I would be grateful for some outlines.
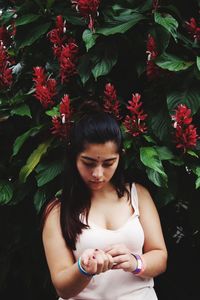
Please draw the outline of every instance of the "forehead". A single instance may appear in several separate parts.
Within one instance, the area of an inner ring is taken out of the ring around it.
[[[80,156],[87,156],[96,159],[105,159],[115,157],[118,152],[117,146],[115,142],[111,141],[108,141],[108,142],[101,144],[92,144],[88,143],[86,144],[84,149],[80,154]]]

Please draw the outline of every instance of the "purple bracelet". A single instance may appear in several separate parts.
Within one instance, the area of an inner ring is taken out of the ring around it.
[[[141,272],[143,268],[143,263],[141,258],[140,255],[131,253],[131,256],[132,254],[135,258],[137,262],[137,266],[135,270],[134,269],[133,274],[137,274]]]

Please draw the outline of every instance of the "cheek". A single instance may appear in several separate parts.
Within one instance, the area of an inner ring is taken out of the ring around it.
[[[117,168],[118,164],[118,163],[114,165],[108,172],[110,176],[113,176]]]
[[[79,173],[82,178],[83,179],[88,176],[89,172],[88,171],[81,163],[77,163],[77,169]]]

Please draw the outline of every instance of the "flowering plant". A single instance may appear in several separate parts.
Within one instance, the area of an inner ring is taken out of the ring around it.
[[[60,183],[64,173],[62,161],[65,151],[65,145],[72,122],[76,122],[78,108],[85,99],[94,99],[100,103],[105,111],[114,115],[120,124],[124,137],[126,175],[130,178],[147,185],[152,192],[156,203],[159,207],[164,207],[171,203],[186,203],[193,208],[188,211],[192,214],[196,209],[200,188],[200,91],[199,87],[200,73],[200,44],[199,1],[194,0],[192,8],[189,3],[182,5],[177,0],[167,6],[166,1],[134,1],[120,0],[114,1],[90,0],[70,1],[62,0],[20,1],[5,1],[0,6],[0,115],[1,152],[0,205],[5,206],[12,205],[18,207],[23,203],[32,203],[38,214],[44,203],[59,193],[61,188]],[[199,217],[195,222],[200,229]]]

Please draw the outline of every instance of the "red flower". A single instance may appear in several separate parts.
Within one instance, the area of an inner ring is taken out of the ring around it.
[[[66,26],[66,22],[62,20],[64,19],[63,18],[60,14],[56,19],[56,28],[52,29],[48,34],[50,40],[53,45],[53,49],[54,55],[58,58],[59,58],[61,53],[62,47],[62,45],[66,42],[68,38],[66,34],[66,30],[67,30]]]
[[[133,136],[137,136],[147,131],[147,127],[146,126],[145,121],[147,117],[147,114],[144,114],[144,112],[141,108],[142,104],[142,102],[140,102],[141,95],[137,93],[136,94],[132,94],[132,100],[127,102],[130,104],[126,108],[130,111],[130,115],[127,115],[123,123],[129,133]]]
[[[197,139],[199,138],[197,134],[196,129],[192,124],[191,109],[187,108],[187,106],[182,104],[180,104],[176,110],[174,115],[172,115],[172,120],[174,121],[173,126],[175,129],[175,139],[176,147],[178,148],[182,148],[185,153],[187,149],[190,149],[196,146]]]
[[[53,98],[56,94],[56,80],[50,78],[46,79],[46,76],[42,67],[34,67],[34,74],[35,78],[33,78],[33,80],[35,83],[35,97],[41,102],[42,106],[46,109],[53,106],[54,104]]]
[[[74,4],[76,8],[76,9],[84,18],[89,20],[88,28],[94,31],[94,29],[95,17],[96,17],[98,13],[98,9],[100,4],[100,0],[71,0],[72,4]]]
[[[11,66],[12,63],[10,58],[8,55],[6,47],[4,46],[2,42],[0,44],[0,89],[2,89],[10,87],[12,84],[12,79],[13,81]]]
[[[60,64],[60,71],[61,81],[62,83],[67,82],[68,82],[71,77],[75,74],[77,73],[76,64],[77,59],[78,47],[74,41],[72,41],[67,44],[63,46],[62,45],[62,49],[59,60]]]
[[[147,45],[147,49],[146,53],[148,54],[147,61],[147,68],[146,70],[148,79],[152,80],[153,79],[158,77],[161,73],[161,69],[155,64],[154,59],[156,59],[158,55],[157,46],[154,38],[149,34],[148,36]]]
[[[61,138],[62,139],[66,138],[67,134],[67,129],[65,125],[66,124],[62,124],[61,119],[60,117],[56,116],[52,118],[52,122],[53,126],[51,129],[51,132],[52,134],[57,136]]]
[[[200,27],[197,26],[197,22],[196,22],[195,18],[192,17],[189,22],[184,22],[186,23],[186,27],[189,33],[194,39],[195,40],[199,41],[200,39]]]
[[[63,124],[64,123],[69,122],[71,116],[70,105],[70,100],[68,95],[64,95],[60,104],[60,108],[59,108],[62,119]]]
[[[119,106],[120,108],[120,104],[118,99],[117,98],[116,91],[114,87],[111,83],[107,83],[105,87],[104,94],[104,102],[103,107],[104,105],[104,111],[112,114],[119,120],[121,119],[119,111],[120,111]]]
[[[62,16],[57,16],[56,23],[56,28],[52,30],[48,33],[50,40],[53,44],[53,50],[54,54],[57,58],[60,66],[60,73],[61,81],[62,83],[67,82],[68,82],[73,75],[77,73],[76,65],[77,59],[78,47],[74,39],[73,39],[66,35],[66,26],[64,21],[63,20]]]
[[[52,134],[56,135],[63,139],[68,137],[71,124],[71,116],[72,112],[70,106],[70,99],[68,95],[64,95],[60,104],[59,110],[60,112],[60,116],[56,116],[52,118],[53,127],[51,129]]]

